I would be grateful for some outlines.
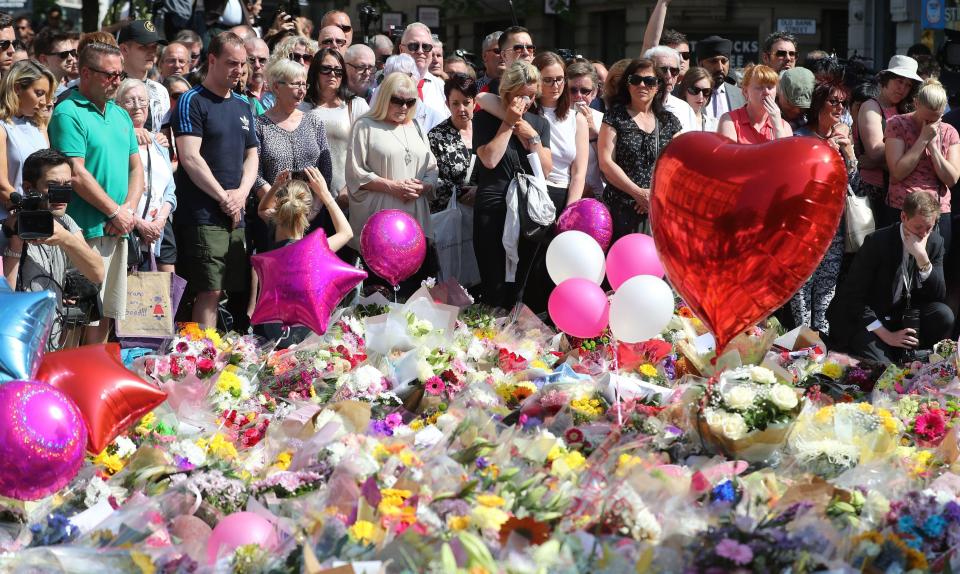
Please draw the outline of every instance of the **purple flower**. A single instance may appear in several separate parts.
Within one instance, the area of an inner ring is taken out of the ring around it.
[[[393,430],[391,429],[386,421],[377,419],[370,422],[370,432],[375,435],[393,436]]]
[[[717,545],[715,551],[718,556],[725,558],[738,565],[745,565],[750,563],[753,558],[753,552],[749,546],[741,544],[734,540],[725,538]]]
[[[944,507],[943,511],[943,515],[947,520],[951,522],[955,522],[960,521],[960,504],[954,501],[949,501]]]
[[[489,463],[486,458],[481,456],[477,458],[475,462],[478,469],[482,469],[486,468],[489,464]]]

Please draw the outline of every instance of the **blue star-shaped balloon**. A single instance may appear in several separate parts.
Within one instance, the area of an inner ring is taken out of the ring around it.
[[[260,281],[261,291],[250,323],[257,324],[279,322],[285,326],[304,325],[320,335],[326,332],[330,315],[342,298],[367,277],[367,273],[344,262],[329,248],[326,235],[321,228],[295,243],[263,254],[255,255],[250,259]]]
[[[12,292],[4,280],[0,278],[0,357],[0,383],[12,380],[27,380],[32,378],[38,367],[55,318],[56,300],[54,293],[50,291],[28,292]]]

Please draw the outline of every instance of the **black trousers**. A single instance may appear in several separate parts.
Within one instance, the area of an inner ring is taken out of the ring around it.
[[[954,317],[953,313],[945,303],[935,302],[925,304],[920,307],[920,349],[930,349],[935,343],[952,336]],[[904,349],[892,347],[884,342],[874,333],[863,329],[852,338],[849,344],[849,351],[855,355],[886,364],[901,360]],[[884,326],[891,330],[898,330],[902,328],[899,321]]]

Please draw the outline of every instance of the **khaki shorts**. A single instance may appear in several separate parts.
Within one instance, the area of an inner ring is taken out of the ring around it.
[[[187,280],[189,288],[193,293],[211,291],[243,292],[249,288],[250,266],[246,251],[245,240],[245,232],[243,228],[231,229],[214,225],[203,225],[191,226],[184,225],[175,227],[177,248],[177,274]]]
[[[100,287],[98,300],[101,316],[118,320],[125,319],[127,287],[127,247],[125,238],[114,236],[105,236],[87,239],[88,245],[102,257],[106,277]]]

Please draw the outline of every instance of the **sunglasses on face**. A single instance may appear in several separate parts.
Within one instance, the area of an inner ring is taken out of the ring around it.
[[[103,75],[107,80],[113,82],[122,80],[126,77],[126,73],[121,71],[122,72],[109,72],[95,68],[89,67],[88,69],[93,72],[99,74]]]
[[[15,41],[9,40],[0,40],[0,51],[4,51],[8,50],[11,46],[15,46]]]
[[[412,107],[416,104],[417,98],[411,98],[407,99],[396,96],[392,96],[390,99],[391,104],[399,106],[404,108],[408,108]]]
[[[321,45],[331,45],[335,44],[340,47],[345,46],[346,44],[346,39],[327,38],[321,41]]]
[[[570,87],[569,89],[571,94],[575,95],[578,94],[586,96],[592,93],[594,89],[590,89],[581,87]]]
[[[845,106],[847,103],[847,99],[830,98],[825,101],[832,106]]]
[[[679,76],[680,72],[680,68],[678,67],[661,66],[656,69],[662,74],[665,75],[675,76]]]
[[[351,63],[347,63],[347,65],[356,70],[358,74],[364,74],[371,73],[375,70],[375,66],[359,66]]]
[[[564,83],[565,78],[562,76],[558,76],[556,77],[542,77],[542,81],[545,85],[549,85],[558,86]]]
[[[694,86],[690,86],[686,90],[689,95],[694,96],[699,94],[706,98],[711,97],[713,90],[712,88],[698,88]]]
[[[77,49],[70,49],[72,50],[67,50],[56,52],[49,52],[45,55],[52,56],[56,56],[62,59],[66,59],[69,57],[78,58],[78,53]]]
[[[309,54],[291,53],[289,55],[289,59],[305,65],[309,65],[312,60],[313,56]]]
[[[678,52],[683,61],[688,61],[690,58],[690,52],[688,51],[684,51],[682,52]]]
[[[411,42],[406,45],[407,50],[412,53],[421,51],[421,48],[423,53],[432,53],[434,45],[427,43]]]
[[[786,58],[795,59],[797,56],[797,51],[777,50],[774,55],[778,58]]]
[[[514,52],[522,52],[526,51],[532,53],[536,52],[536,46],[532,44],[515,44],[512,48]]]
[[[500,48],[496,47],[494,48],[490,48],[487,50],[485,51],[496,53],[494,54],[499,55],[502,53],[501,52]]]
[[[342,77],[343,73],[343,68],[339,67],[335,67],[326,65],[322,65],[318,67],[318,72],[322,75],[331,75],[331,74],[335,77]]]
[[[628,78],[628,83],[633,86],[638,86],[642,84],[646,87],[651,88],[657,86],[658,81],[656,76],[642,76],[635,74],[631,74]]]

